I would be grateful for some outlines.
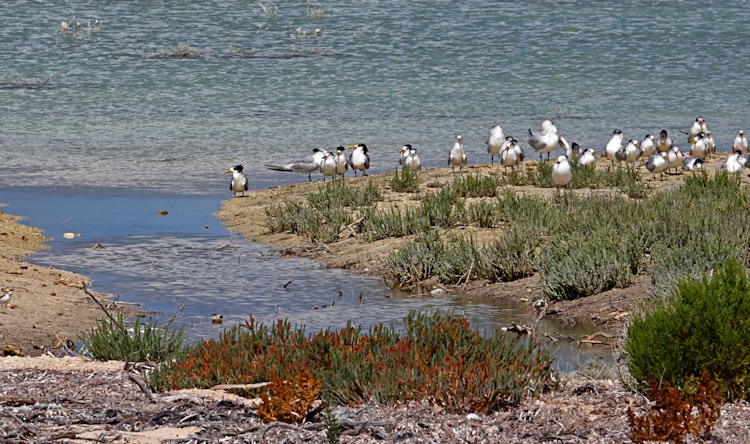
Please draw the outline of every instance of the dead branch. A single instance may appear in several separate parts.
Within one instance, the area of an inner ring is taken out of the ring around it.
[[[179,307],[177,311],[160,327],[161,329],[166,330],[169,325],[182,314],[187,303],[183,301],[178,303]]]
[[[353,227],[360,224],[365,218],[365,216],[362,216],[353,222],[347,225],[345,225],[340,229],[339,234],[343,233],[346,229],[350,230],[353,236],[356,236],[356,232]]]
[[[101,308],[114,325],[116,325],[122,332],[127,334],[127,332],[123,326],[115,320],[111,314],[104,306],[87,288],[85,282],[82,283],[82,288],[85,293],[90,296],[95,303]]]
[[[131,373],[130,372],[126,372],[127,375],[129,379],[137,385],[144,394],[148,400],[154,403],[156,402],[154,399],[152,394],[150,390],[146,387],[145,383],[144,383],[137,378]]]
[[[271,384],[270,382],[260,382],[262,383],[246,384],[223,384],[214,386],[209,389],[214,390],[231,390],[235,389],[244,390],[250,390],[264,387]]]

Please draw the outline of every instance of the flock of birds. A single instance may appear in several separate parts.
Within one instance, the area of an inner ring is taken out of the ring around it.
[[[663,180],[663,174],[672,170],[697,171],[702,169],[705,160],[716,151],[716,145],[703,117],[698,115],[686,133],[690,151],[682,152],[665,129],[661,131],[658,138],[648,133],[642,141],[631,139],[625,144],[623,132],[616,128],[601,154],[593,148],[582,149],[577,143],[569,144],[551,120],[543,120],[540,131],[528,130],[528,144],[540,157],[540,161],[544,161],[544,153],[550,161],[550,153],[559,147],[565,151],[565,155],[559,156],[552,167],[552,178],[557,188],[567,186],[572,180],[572,168],[571,163],[575,162],[578,167],[594,168],[598,158],[609,160],[613,165],[623,163],[631,166],[641,160],[649,172]],[[310,156],[281,165],[265,165],[270,170],[307,174],[310,181],[314,172],[319,171],[324,178],[343,176],[351,168],[356,176],[360,170],[364,176],[371,165],[367,147],[364,143],[345,147],[341,146],[330,152],[316,147]],[[491,128],[486,144],[493,166],[497,155],[500,166],[514,170],[524,161],[524,153],[516,139],[505,135],[501,126],[497,124]],[[731,154],[721,166],[721,170],[735,173],[750,165],[750,150],[744,131],[740,129],[734,141]],[[468,162],[461,135],[456,135],[454,144],[450,150],[447,163],[454,172],[457,165],[460,171]],[[406,143],[400,150],[399,164],[404,170],[417,171],[421,169],[421,162],[416,149]],[[240,164],[225,171],[234,175],[229,185],[235,196],[248,190],[248,181]],[[345,153],[347,148],[354,150],[348,157]]]

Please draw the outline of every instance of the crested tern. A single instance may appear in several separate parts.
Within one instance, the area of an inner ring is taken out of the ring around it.
[[[237,165],[225,171],[224,174],[232,173],[232,178],[230,182],[229,188],[233,193],[233,195],[235,198],[238,192],[242,192],[243,197],[246,191],[248,191],[248,181],[246,177],[243,173],[243,165]]]
[[[404,169],[412,171],[417,171],[421,170],[421,161],[419,157],[415,148],[410,148],[408,155],[404,162]]]
[[[684,156],[677,146],[673,146],[671,150],[667,153],[668,169],[674,168],[677,171],[679,167],[681,167]]]
[[[706,126],[705,119],[701,116],[697,116],[694,121],[690,129],[687,134],[688,143],[692,145],[695,141],[699,133],[703,132],[704,134],[708,131]]]
[[[599,154],[597,151],[591,148],[586,148],[581,154],[578,159],[578,167],[586,167],[595,168],[596,160],[595,156]]]
[[[664,128],[660,133],[659,139],[657,145],[657,151],[662,152],[668,152],[672,149],[673,144],[672,140],[667,131]]]
[[[606,145],[603,155],[606,159],[610,160],[613,164],[617,160],[616,153],[623,148],[622,141],[623,143],[624,136],[622,131],[618,129],[614,129],[611,138]]]
[[[737,150],[731,155],[727,158],[725,162],[721,165],[720,170],[729,172],[730,173],[736,173],[742,170],[743,166],[741,162],[740,163],[740,158],[742,155],[741,151]]]
[[[337,171],[337,163],[336,158],[334,153],[329,153],[328,151],[324,151],[323,158],[319,168],[320,172],[324,175],[323,179],[325,182],[325,178],[329,176],[335,178]]]
[[[467,162],[467,158],[465,152],[463,148],[463,139],[461,135],[455,135],[455,142],[449,154],[448,163],[451,167],[455,174],[455,166],[458,165],[461,173],[463,167]]]
[[[558,130],[551,120],[544,120],[541,125],[542,129],[535,135],[529,127],[528,132],[528,143],[540,156],[540,161],[543,159],[542,153],[547,153],[547,160],[549,161],[550,154],[560,143],[560,138],[557,132]]]
[[[660,174],[660,181],[663,177],[663,173],[668,169],[669,165],[666,152],[659,152],[649,158],[646,163],[646,168],[650,173],[654,174],[654,179],[656,174]]]
[[[358,171],[363,171],[363,176],[367,175],[366,171],[370,166],[370,159],[367,146],[363,143],[359,143],[361,144],[347,146],[347,148],[354,149],[352,153],[349,157],[349,163],[352,168],[356,177]]]
[[[404,168],[404,163],[409,154],[412,147],[411,145],[407,143],[402,146],[400,150],[399,159],[399,165]]]
[[[705,138],[705,133],[699,132],[695,137],[690,149],[690,156],[698,158],[702,160],[705,159],[708,154],[708,147]]]
[[[640,145],[641,157],[646,159],[654,155],[656,150],[656,144],[657,138],[650,134],[647,134],[641,142]]]
[[[511,166],[511,170],[515,170],[515,167],[519,165],[524,159],[524,153],[518,144],[517,140],[508,135],[505,142],[504,142],[502,151],[500,153],[500,164],[506,168]]]
[[[691,156],[683,157],[682,168],[685,171],[691,171],[695,172],[703,168],[703,160],[697,157]]]
[[[502,128],[499,124],[495,124],[491,129],[489,137],[487,141],[487,151],[491,156],[491,163],[494,164],[494,156],[497,155],[499,156],[501,150],[506,141],[506,137],[504,136]]]
[[[639,158],[640,154],[640,142],[634,139],[630,139],[627,145],[623,148],[625,155],[624,161],[630,165],[634,164]]]
[[[575,162],[580,156],[582,151],[580,145],[573,141],[572,145],[566,148],[566,157],[569,162]],[[560,140],[563,140],[562,136]]]
[[[312,181],[311,176],[312,173],[319,170],[321,162],[323,158],[324,151],[319,148],[313,148],[313,154],[302,159],[294,160],[283,165],[265,165],[268,169],[276,171],[294,172],[296,173],[307,174],[309,181]]]
[[[567,159],[564,155],[560,155],[557,159],[555,163],[552,167],[552,178],[556,186],[556,188],[558,191],[560,186],[565,187],[571,182],[572,178],[572,169]]]
[[[343,179],[345,174],[348,169],[349,165],[345,155],[345,149],[343,146],[339,146],[333,154],[336,164],[336,175],[341,175]]]
[[[705,134],[705,139],[708,151],[707,152],[708,155],[714,154],[716,151],[716,145],[711,133],[711,131],[707,131]]]
[[[748,142],[745,136],[744,130],[739,130],[733,144],[733,151],[739,151],[744,154],[750,152],[748,148]]]

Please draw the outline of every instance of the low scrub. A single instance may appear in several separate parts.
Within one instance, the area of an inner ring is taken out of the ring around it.
[[[726,398],[731,401],[750,400],[750,305],[750,284],[745,267],[741,262],[731,259],[722,266],[714,269],[712,277],[707,275],[700,280],[682,280],[677,286],[670,300],[663,305],[635,320],[628,330],[625,346],[630,361],[630,374],[645,387],[651,379],[668,381],[674,387],[690,387],[705,368],[718,384]]]
[[[518,405],[525,397],[538,395],[555,387],[553,362],[548,351],[527,338],[508,337],[499,331],[487,337],[470,328],[467,319],[455,315],[438,313],[430,314],[412,312],[404,319],[403,334],[381,323],[364,334],[359,327],[350,326],[338,331],[327,330],[308,336],[303,329],[293,329],[287,321],[280,321],[269,328],[252,320],[225,331],[218,340],[205,341],[195,345],[179,360],[165,364],[150,374],[149,383],[157,390],[211,387],[218,384],[246,384],[269,381],[289,381],[302,379],[308,388],[305,393],[313,393],[320,381],[320,398],[334,405],[350,405],[363,403],[373,399],[382,404],[403,404],[413,400],[428,399],[454,413],[478,412],[486,413]],[[286,412],[288,407],[279,405],[274,411]],[[300,375],[300,369],[309,369],[310,375]],[[280,416],[272,412],[266,415],[271,420]],[[294,394],[294,385],[282,388]],[[268,387],[258,389],[267,394]],[[290,394],[288,404],[294,403]]]
[[[180,352],[184,337],[183,329],[171,328],[167,330],[159,328],[154,322],[141,323],[138,319],[129,326],[122,315],[122,313],[118,313],[116,318],[101,320],[95,328],[80,337],[84,347],[95,359],[103,361],[114,360],[137,362],[158,362],[172,359]]]
[[[497,196],[499,188],[501,184],[500,178],[496,175],[486,175],[482,176],[478,175],[467,175],[466,177],[458,178],[454,181],[452,187],[454,191],[464,198],[491,197]]]
[[[481,253],[480,272],[481,276],[495,282],[506,282],[530,276],[539,270],[539,259],[537,251],[542,241],[541,236],[542,232],[538,227],[522,225],[517,225],[505,229],[503,234],[494,241],[484,246]]]
[[[391,188],[394,192],[405,193],[415,193],[419,192],[419,181],[417,172],[406,169],[394,172],[389,182]]]

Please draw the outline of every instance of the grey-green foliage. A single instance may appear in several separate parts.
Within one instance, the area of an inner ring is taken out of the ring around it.
[[[101,361],[114,360],[141,362],[145,361],[162,362],[172,358],[180,352],[184,336],[183,328],[170,328],[166,330],[157,327],[153,321],[142,323],[137,320],[129,326],[126,322],[122,313],[118,313],[115,319],[105,319],[100,321],[96,328],[81,335],[81,339],[85,349],[89,351],[93,357]]]
[[[487,243],[481,250],[480,275],[494,282],[504,282],[511,281],[532,275],[539,270],[539,260],[537,250],[541,244],[543,231],[538,227],[518,224],[504,229],[502,235],[492,242]]]

